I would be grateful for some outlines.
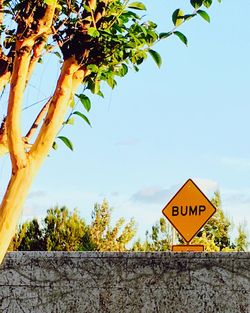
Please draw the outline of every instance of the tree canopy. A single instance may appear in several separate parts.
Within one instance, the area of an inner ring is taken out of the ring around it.
[[[60,208],[56,207],[49,209],[44,219],[39,223],[36,219],[26,222],[20,226],[9,247],[9,250],[30,251],[30,250],[63,251],[140,251],[170,251],[173,244],[183,243],[182,239],[173,228],[164,216],[151,227],[151,231],[147,231],[145,240],[136,239],[136,222],[133,218],[126,224],[124,218],[120,218],[115,223],[112,219],[112,209],[105,199],[101,204],[95,204],[92,214],[91,222],[88,225],[80,216],[76,209],[72,213],[65,207]],[[217,211],[213,217],[208,221],[200,232],[196,235],[192,241],[193,244],[203,244],[206,251],[247,251],[248,247],[248,237],[243,223],[238,226],[236,239],[232,239],[232,233],[233,223],[226,216],[221,207],[220,193],[216,192],[212,200],[213,204],[217,207]]]
[[[92,214],[92,219],[89,225],[80,216],[76,209],[72,213],[65,207],[55,207],[49,209],[44,219],[39,223],[36,218],[21,225],[13,238],[9,247],[10,251],[16,250],[21,251],[103,251],[128,251],[127,245],[130,244],[136,233],[136,226],[133,218],[126,224],[124,218],[118,219],[112,227],[112,209],[105,199],[101,204],[95,204]]]

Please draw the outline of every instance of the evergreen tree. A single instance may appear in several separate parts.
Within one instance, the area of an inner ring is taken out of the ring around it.
[[[45,250],[43,231],[41,228],[37,219],[32,219],[34,220],[26,222],[20,226],[18,231],[13,238],[8,249],[10,251],[17,251],[15,250],[24,251],[40,251]]]
[[[60,208],[56,207],[47,211],[47,215],[44,220],[44,239],[45,249],[48,251],[77,251],[79,248],[81,240],[83,236],[86,231],[86,225],[84,220],[80,217],[75,209],[71,214],[69,210],[65,207]]]
[[[36,219],[21,225],[12,240],[8,250],[11,251],[33,251],[37,250],[56,251],[128,251],[127,246],[134,237],[136,232],[136,227],[135,222],[132,218],[126,225],[124,218],[120,218],[112,228],[111,217],[112,210],[105,199],[101,205],[95,204],[92,214],[92,221],[90,225],[86,225],[85,220],[81,218],[75,209],[72,213],[65,207],[55,207],[48,210],[46,216],[40,226]]]

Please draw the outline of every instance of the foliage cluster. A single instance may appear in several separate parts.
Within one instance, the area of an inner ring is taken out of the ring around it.
[[[92,219],[89,225],[80,217],[75,209],[71,214],[66,207],[49,209],[41,227],[36,218],[20,226],[9,247],[9,250],[17,250],[21,251],[25,250],[68,251],[126,251],[130,250],[135,251],[166,251],[170,250],[173,243],[182,243],[182,240],[165,218],[162,218],[152,226],[151,232],[147,231],[145,241],[137,240],[132,244],[132,240],[135,239],[136,229],[135,221],[132,218],[126,225],[124,218],[120,218],[112,227],[112,210],[105,199],[101,205],[96,204],[92,213]],[[244,225],[240,225],[238,229],[238,234],[234,242],[230,237],[230,231],[233,225],[226,216],[221,208],[220,194],[216,192],[212,200],[213,204],[218,208],[215,214],[193,240],[192,243],[203,244],[206,251],[246,251],[248,246],[248,240]]]
[[[132,219],[126,224],[124,219],[120,218],[113,227],[111,224],[111,214],[112,210],[105,199],[101,205],[95,204],[90,225],[87,225],[85,221],[81,218],[75,209],[71,214],[66,207],[57,207],[49,209],[46,216],[40,225],[37,219],[26,222],[20,226],[9,247],[9,250],[30,251],[30,250],[37,251],[97,251],[127,251],[127,245],[135,235],[136,229],[134,220]]]
[[[12,73],[14,60],[18,41],[22,42],[21,50],[27,50],[25,44],[31,38],[34,42],[32,48],[28,47],[32,56],[27,81],[36,63],[42,63],[45,56],[49,54],[53,54],[58,57],[58,61],[62,63],[73,57],[84,71],[83,92],[73,95],[70,104],[72,109],[62,125],[72,125],[76,116],[92,126],[86,114],[91,108],[91,100],[85,93],[86,89],[102,97],[101,83],[105,81],[112,89],[117,85],[116,78],[125,76],[130,68],[139,71],[139,67],[150,54],[159,68],[162,63],[161,55],[151,48],[158,43],[174,35],[187,45],[189,39],[177,29],[185,22],[197,16],[202,17],[205,21],[210,22],[210,18],[206,10],[212,5],[213,0],[190,0],[190,12],[185,12],[179,8],[172,13],[173,29],[159,31],[155,22],[145,19],[145,15],[136,13],[146,11],[144,2],[123,0],[87,0],[83,1],[53,0],[36,0],[31,2],[26,0],[15,1],[11,0],[5,0],[2,5],[5,20],[12,20],[12,23],[1,24],[0,35],[3,43],[0,49],[0,75]],[[50,31],[42,33],[39,28],[49,6],[55,6],[55,10]],[[73,143],[66,136],[57,136],[67,147],[73,150]],[[75,100],[79,100],[82,104],[84,110],[76,110]],[[52,148],[57,149],[57,145],[55,141]]]

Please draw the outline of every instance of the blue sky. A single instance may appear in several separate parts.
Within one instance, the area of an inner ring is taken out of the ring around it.
[[[138,223],[139,235],[143,235],[161,215],[161,210],[171,197],[188,178],[192,178],[210,198],[217,189],[221,192],[223,209],[236,223],[246,220],[250,226],[250,122],[249,88],[250,82],[250,30],[246,13],[250,11],[250,2],[246,0],[215,2],[209,12],[211,19],[210,24],[198,17],[183,25],[180,30],[189,38],[188,48],[175,37],[171,38],[154,48],[162,54],[163,64],[160,71],[149,57],[138,73],[130,72],[126,77],[118,82],[118,86],[115,90],[105,89],[105,99],[92,96],[92,108],[88,116],[93,126],[91,128],[79,121],[62,132],[73,141],[75,149],[73,153],[59,143],[59,150],[50,154],[32,187],[24,208],[23,219],[43,216],[48,208],[55,205],[66,205],[71,209],[77,207],[82,216],[89,220],[94,203],[106,198],[114,209],[114,217],[123,216],[127,218],[134,217]],[[35,73],[26,97],[27,104],[45,97],[54,87],[53,78],[59,73],[53,58],[48,60],[46,70],[39,70]],[[167,31],[172,29],[171,14],[176,8],[188,8],[187,1],[147,0],[148,17],[158,23],[160,31]],[[5,176],[9,163],[4,159],[0,166],[0,178]]]

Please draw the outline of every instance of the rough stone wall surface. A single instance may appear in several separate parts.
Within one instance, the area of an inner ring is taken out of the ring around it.
[[[72,313],[76,312],[85,313],[124,313],[136,312],[149,313],[153,312],[162,313],[250,313],[250,253],[244,253],[140,253],[104,253],[88,252],[76,253],[54,252],[14,252],[8,254],[0,268],[0,313]]]

